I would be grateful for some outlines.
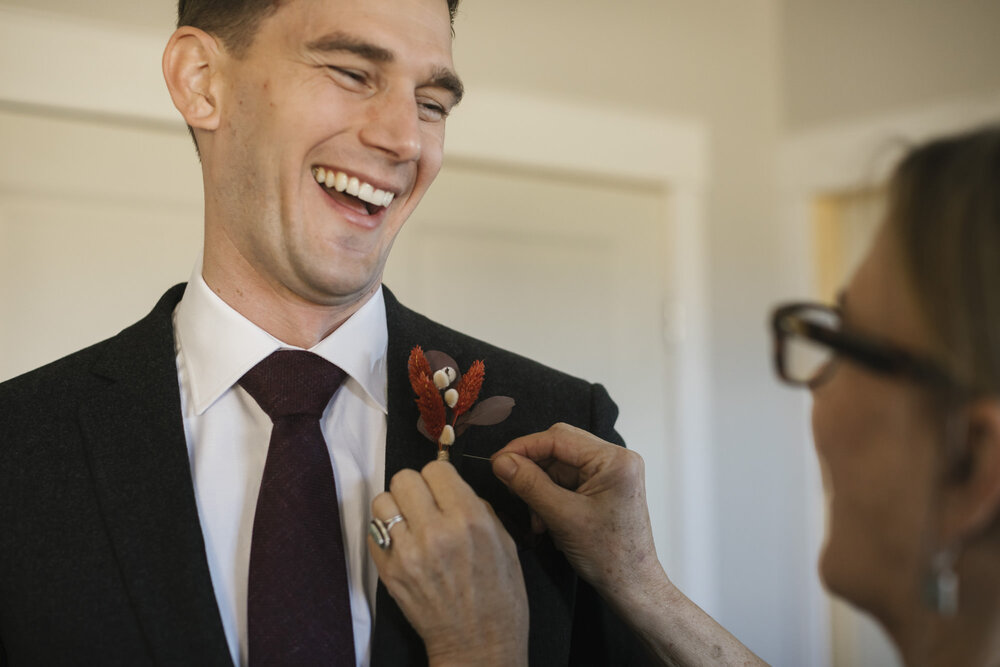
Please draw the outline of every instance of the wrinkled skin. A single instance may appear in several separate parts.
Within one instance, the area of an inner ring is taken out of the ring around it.
[[[369,549],[384,584],[424,641],[431,665],[527,665],[528,602],[515,546],[489,505],[477,497],[450,463],[434,461],[421,471],[403,470],[392,478],[389,491],[376,496],[372,504],[373,515],[386,520],[400,513],[406,520],[390,528],[391,548],[382,551],[369,536]]]

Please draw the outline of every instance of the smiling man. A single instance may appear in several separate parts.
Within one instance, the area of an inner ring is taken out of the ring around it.
[[[189,282],[167,291],[150,315],[113,338],[0,386],[0,665],[293,664],[405,665],[426,663],[423,643],[381,583],[365,547],[370,502],[401,469],[421,469],[436,453],[417,429],[418,414],[407,377],[407,355],[414,345],[447,351],[463,366],[485,359],[489,393],[515,397],[516,411],[503,425],[470,431],[462,440],[466,451],[485,458],[514,438],[565,421],[614,441],[617,410],[604,390],[440,326],[400,305],[380,281],[393,241],[441,168],[446,119],[464,94],[450,52],[456,0],[180,0],[178,28],[164,50],[163,71],[171,97],[191,130],[201,159],[205,194],[205,248]],[[459,470],[478,494],[492,504],[518,542],[531,622],[530,661],[543,665],[641,662],[640,650],[593,591],[579,581],[548,539],[532,539],[528,511],[494,480],[488,462],[456,456]],[[493,656],[502,665],[517,656]],[[474,648],[477,636],[459,639]]]
[[[446,1],[371,2],[364,0],[304,1],[282,2],[261,21],[250,45],[234,52],[199,27],[183,26],[172,37],[164,57],[165,74],[173,99],[194,133],[202,156],[206,192],[204,280],[227,304],[281,340],[308,348],[326,336],[378,292],[383,269],[395,236],[441,168],[446,117],[462,96],[462,87],[452,64],[450,23]]]

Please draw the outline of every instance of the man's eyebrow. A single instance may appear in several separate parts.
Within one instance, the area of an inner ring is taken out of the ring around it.
[[[329,53],[334,52],[347,52],[376,63],[391,63],[397,58],[392,51],[342,32],[333,32],[307,43],[306,48],[310,51]],[[464,86],[457,74],[447,67],[439,67],[433,71],[425,85],[435,87],[439,87],[449,92],[454,98],[453,104],[458,104],[464,95]]]
[[[306,44],[306,48],[311,51],[328,52],[335,52],[344,51],[349,52],[371,61],[379,63],[390,63],[396,58],[392,52],[384,48],[347,34],[338,32],[334,32],[323,36]]]
[[[454,98],[453,105],[457,105],[464,96],[464,85],[456,73],[449,69],[444,67],[440,67],[434,71],[429,80],[427,85],[441,88],[449,92]]]

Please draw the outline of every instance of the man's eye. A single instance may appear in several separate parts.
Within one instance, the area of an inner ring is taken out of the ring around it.
[[[420,115],[421,119],[427,121],[439,121],[445,119],[448,115],[448,110],[443,106],[434,102],[425,102],[427,101],[418,103]]]
[[[347,69],[335,66],[328,66],[329,70],[335,73],[337,77],[350,83],[363,84],[367,83],[367,76],[362,72],[355,70]]]

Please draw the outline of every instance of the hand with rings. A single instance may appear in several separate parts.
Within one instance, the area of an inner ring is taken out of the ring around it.
[[[404,469],[392,478],[388,491],[373,499],[368,546],[383,583],[424,641],[430,664],[527,665],[528,606],[523,578],[514,543],[490,507],[464,482],[450,463],[434,461],[419,472]]]

